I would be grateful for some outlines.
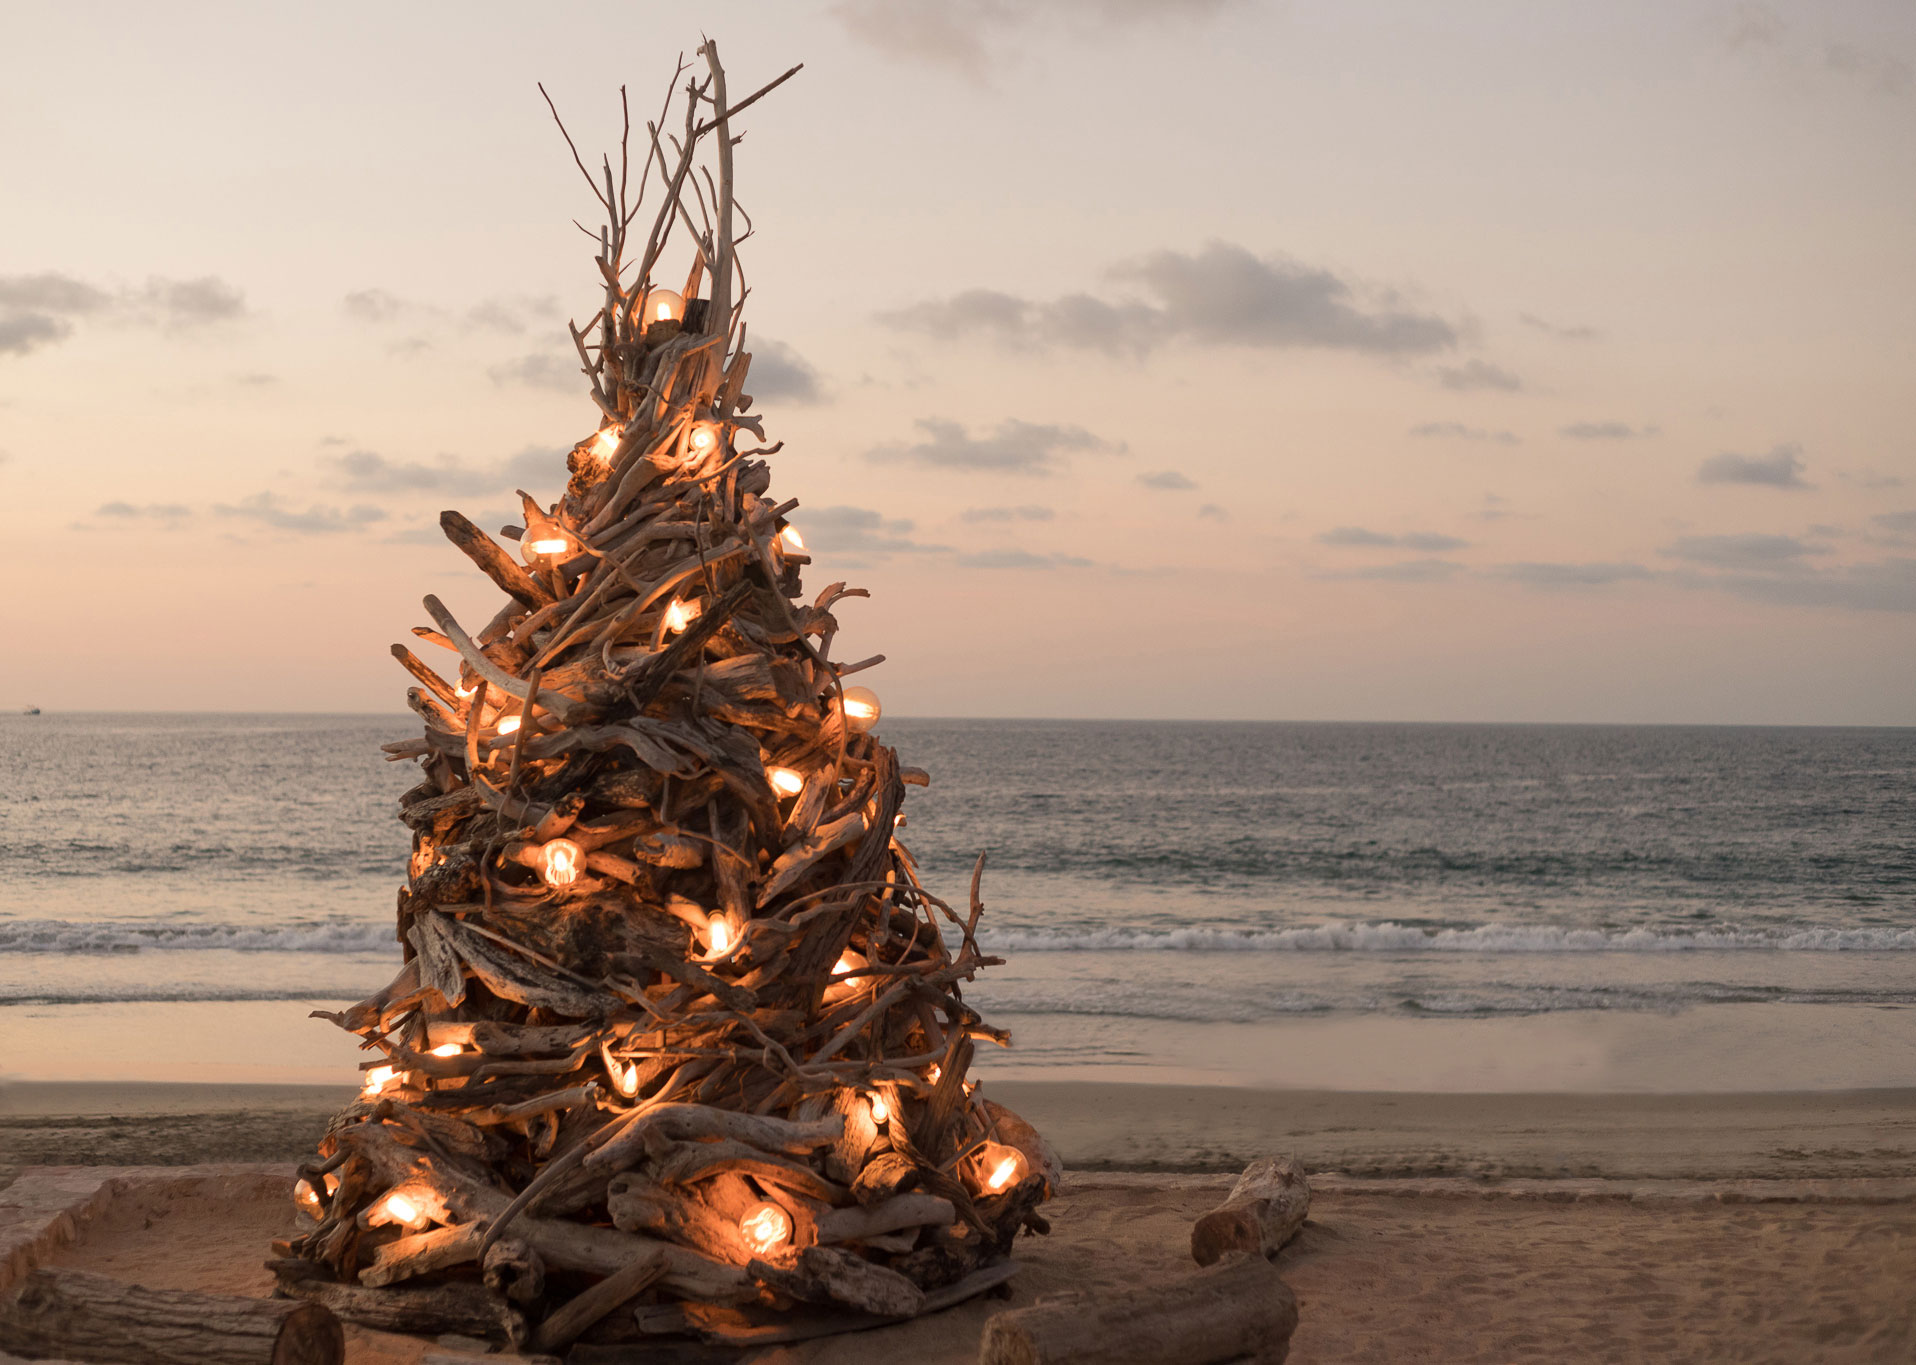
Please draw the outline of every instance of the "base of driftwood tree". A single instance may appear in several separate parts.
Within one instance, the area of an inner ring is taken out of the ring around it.
[[[1263,1365],[1281,1365],[1299,1318],[1295,1297],[1274,1266],[1260,1256],[1240,1256],[1172,1282],[1138,1288],[1119,1295],[1065,1295],[993,1317],[985,1327],[979,1365],[1209,1365],[1245,1359]]]
[[[34,1272],[0,1302],[0,1349],[27,1356],[95,1362],[131,1362],[135,1365],[341,1365],[345,1337],[334,1313],[318,1304],[145,1288],[87,1272],[43,1268]]]

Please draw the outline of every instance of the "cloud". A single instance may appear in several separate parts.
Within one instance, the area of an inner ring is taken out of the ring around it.
[[[564,392],[574,392],[586,386],[575,355],[542,350],[490,367],[487,372],[489,379],[497,386],[516,384]]]
[[[285,506],[271,493],[263,491],[234,505],[217,504],[214,510],[221,516],[250,519],[276,529],[302,533],[335,533],[361,530],[367,524],[384,521],[388,514],[379,507],[359,503],[345,509],[324,505],[313,505],[301,512]]]
[[[514,335],[521,335],[540,323],[555,322],[564,315],[558,298],[547,296],[504,296],[483,300],[467,311],[466,320],[469,325]]]
[[[161,326],[175,330],[193,329],[240,318],[246,313],[243,291],[213,275],[184,280],[151,279],[134,298],[138,307]]]
[[[1704,583],[1752,601],[1778,605],[1869,611],[1916,612],[1916,558],[1898,557],[1803,573],[1732,574],[1711,576]]]
[[[1438,368],[1437,375],[1440,383],[1446,388],[1458,391],[1492,390],[1510,392],[1520,391],[1523,387],[1522,380],[1512,372],[1480,359],[1472,359],[1460,366]]]
[[[961,423],[941,418],[923,418],[914,423],[926,438],[911,445],[883,445],[868,451],[865,458],[878,462],[910,463],[938,469],[1044,475],[1056,473],[1068,451],[1123,451],[1122,445],[1115,446],[1080,427],[1037,424],[1012,419],[1002,422],[991,434],[972,437]]]
[[[1559,434],[1570,439],[1585,440],[1628,440],[1648,438],[1658,433],[1659,428],[1652,426],[1634,427],[1619,421],[1608,420],[1604,421],[1581,421],[1568,424],[1559,429]]]
[[[1828,45],[1824,52],[1824,66],[1829,71],[1858,80],[1875,93],[1900,96],[1911,87],[1912,68],[1909,63],[1891,54],[1878,51],[1866,51],[1846,42]]]
[[[1082,557],[1058,553],[1041,554],[1019,549],[983,550],[957,556],[957,563],[963,567],[989,569],[1051,569],[1064,567],[1075,568],[1091,567],[1094,561]]]
[[[280,382],[280,377],[273,373],[261,371],[253,371],[235,375],[233,381],[237,386],[254,388],[270,386]]]
[[[1222,506],[1212,503],[1207,503],[1199,507],[1196,514],[1199,518],[1221,521],[1229,520],[1228,514]]]
[[[1389,294],[1364,301],[1352,284],[1328,271],[1278,257],[1259,257],[1240,245],[1214,241],[1195,253],[1161,250],[1113,267],[1108,275],[1143,296],[1109,300],[1078,292],[1050,300],[1028,300],[994,290],[974,289],[879,315],[881,323],[941,339],[981,336],[1013,347],[1052,346],[1139,357],[1172,340],[1263,349],[1316,348],[1346,350],[1382,356],[1403,356],[1447,350],[1458,342],[1457,328],[1441,317],[1401,308]]]
[[[1827,552],[1827,548],[1785,535],[1750,533],[1682,537],[1659,551],[1666,556],[1713,567],[1746,570],[1795,568],[1808,556]]]
[[[1485,493],[1480,507],[1473,515],[1479,520],[1488,522],[1506,519],[1512,515],[1507,499],[1493,493]]]
[[[1423,423],[1408,430],[1411,436],[1421,438],[1441,438],[1512,444],[1520,443],[1520,438],[1511,431],[1472,427],[1456,421]]]
[[[1597,587],[1623,582],[1648,579],[1652,575],[1644,566],[1632,563],[1598,562],[1573,563],[1520,562],[1492,566],[1485,570],[1487,576],[1545,589]]]
[[[1725,452],[1705,460],[1698,468],[1698,481],[1704,483],[1757,485],[1791,489],[1806,489],[1812,487],[1802,477],[1805,465],[1800,444],[1778,444],[1766,455],[1754,456]]]
[[[1197,489],[1198,485],[1181,472],[1172,470],[1141,473],[1138,477],[1138,482],[1148,489],[1163,491],[1185,491]]]
[[[1054,510],[1047,506],[1026,504],[1017,506],[996,506],[968,508],[961,515],[962,521],[971,522],[1049,521],[1055,517]]]
[[[111,291],[54,271],[28,275],[0,276],[0,354],[24,355],[69,337],[78,319],[115,314],[131,322],[179,331],[235,319],[245,314],[243,292],[215,276],[175,281],[155,276],[139,289],[123,288]]]
[[[489,494],[566,479],[565,451],[536,445],[495,464],[473,464],[445,454],[430,462],[391,460],[375,451],[359,449],[340,455],[322,455],[316,463],[347,491],[380,494],[427,492],[456,495]]]
[[[875,510],[847,505],[802,509],[795,519],[810,548],[881,557],[902,553],[946,552],[949,546],[921,543],[909,538],[915,524],[910,520],[888,519]]]
[[[1854,483],[1863,488],[1873,490],[1882,490],[1902,487],[1905,481],[1899,476],[1886,474],[1874,469],[1839,472],[1839,477],[1845,481]]]
[[[1431,553],[1437,553],[1466,547],[1470,542],[1448,535],[1433,533],[1386,534],[1355,526],[1342,526],[1319,534],[1315,539],[1321,544],[1349,547],[1399,547]]]
[[[1733,50],[1753,47],[1773,47],[1782,42],[1788,27],[1775,11],[1760,3],[1743,3],[1736,6],[1729,16],[1724,35],[1725,44]]]
[[[1873,524],[1879,527],[1897,543],[1901,543],[1907,538],[1916,539],[1916,509],[1898,512],[1877,514],[1871,518]]]
[[[127,520],[142,519],[175,522],[190,516],[190,509],[184,505],[151,503],[142,505],[136,505],[123,501],[112,501],[103,504],[96,509],[95,515]]]
[[[1063,20],[1091,36],[1154,20],[1190,23],[1208,19],[1236,0],[839,0],[829,12],[853,37],[892,57],[942,67],[982,85],[995,64],[995,42],[1040,19]]]
[[[775,340],[757,337],[751,344],[752,361],[747,376],[747,386],[755,402],[765,400],[798,405],[808,405],[823,402],[825,397],[821,379],[815,368],[790,346]]]
[[[1596,328],[1585,325],[1558,325],[1533,314],[1523,312],[1519,317],[1520,322],[1553,337],[1564,340],[1583,341],[1596,339],[1600,334]]]
[[[392,321],[403,315],[410,307],[405,301],[381,287],[345,293],[342,302],[342,310],[353,320],[370,324],[378,324]]]
[[[1431,558],[1426,558],[1324,573],[1317,577],[1330,579],[1405,582],[1434,582],[1451,579],[1465,567],[1457,562]]]

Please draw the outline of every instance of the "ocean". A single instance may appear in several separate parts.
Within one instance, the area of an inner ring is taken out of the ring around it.
[[[1004,957],[967,995],[1019,1039],[1000,1071],[1389,1088],[1702,1088],[1916,1083],[1916,730],[1669,727],[999,721],[888,719],[881,734],[934,782],[909,794],[903,832],[934,892],[962,902],[974,857],[986,852],[984,946]],[[350,1080],[351,1052],[304,1013],[370,993],[397,968],[392,903],[409,847],[393,801],[414,779],[411,764],[386,764],[377,746],[416,728],[404,715],[53,714],[0,719],[0,1072],[39,1078],[73,1073]]]

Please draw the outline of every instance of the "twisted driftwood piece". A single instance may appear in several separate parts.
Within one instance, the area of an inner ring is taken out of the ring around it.
[[[603,304],[572,336],[600,426],[570,453],[565,494],[494,537],[453,511],[441,517],[446,536],[505,596],[496,616],[474,629],[430,596],[418,641],[447,651],[442,672],[395,644],[424,734],[384,747],[392,759],[417,759],[425,779],[400,800],[415,842],[397,919],[405,966],[385,990],[331,1018],[374,1050],[362,1101],[338,1117],[297,1189],[311,1223],[276,1264],[284,1292],[388,1328],[477,1331],[548,1349],[674,1330],[729,1341],[783,1339],[908,1317],[1002,1283],[1013,1237],[1046,1226],[1036,1209],[1058,1179],[1056,1157],[1027,1123],[976,1096],[966,1074],[976,1041],[1007,1042],[964,1003],[960,985],[993,961],[978,948],[979,873],[962,914],[924,889],[897,832],[906,785],[929,781],[869,733],[877,705],[843,677],[882,660],[834,664],[835,603],[864,593],[835,582],[806,602],[801,541],[772,496],[761,422],[751,411],[739,247],[751,230],[733,195],[733,115],[794,73],[731,105],[715,45],[705,43],[703,75],[687,75],[680,131],[649,123],[641,165],[607,160],[586,177],[606,214],[596,263]],[[676,292],[656,280],[667,246],[690,244],[690,275]],[[638,207],[653,182],[663,192],[645,227]]]

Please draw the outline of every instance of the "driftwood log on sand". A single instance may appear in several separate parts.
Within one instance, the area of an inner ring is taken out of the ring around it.
[[[130,1362],[134,1365],[339,1365],[344,1356],[344,1335],[336,1316],[323,1306],[280,1299],[258,1299],[175,1290],[150,1289],[87,1272],[43,1268],[33,1272],[0,1302],[0,1349],[29,1356],[95,1362]]]
[[[1192,1229],[1191,1254],[1200,1265],[1212,1265],[1228,1254],[1241,1253],[1270,1258],[1300,1229],[1309,1213],[1310,1187],[1303,1166],[1291,1158],[1267,1157],[1255,1161],[1242,1173],[1225,1202],[1199,1218]]]
[[[1264,1365],[1281,1365],[1297,1322],[1297,1300],[1271,1263],[1259,1256],[1237,1256],[1172,1282],[1141,1286],[1122,1295],[1068,1295],[1051,1297],[1032,1307],[1004,1312],[987,1322],[979,1357],[980,1365],[1203,1365],[1242,1360]]]
[[[1270,1261],[1305,1222],[1311,1193],[1303,1166],[1291,1158],[1265,1157],[1246,1167],[1223,1204],[1200,1217],[1192,1229],[1192,1253],[1203,1269],[1179,1279],[1119,1295],[1072,1294],[1047,1298],[1035,1306],[998,1315],[986,1325],[980,1365],[1203,1365],[1243,1360],[1275,1365],[1284,1360],[1297,1320],[1297,1302]]]

